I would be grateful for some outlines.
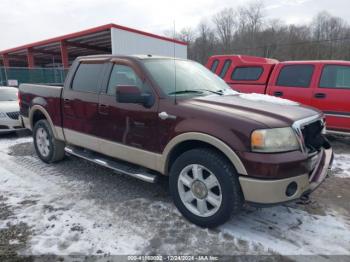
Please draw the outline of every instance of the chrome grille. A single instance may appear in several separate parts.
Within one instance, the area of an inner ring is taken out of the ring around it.
[[[318,120],[307,125],[302,128],[302,132],[304,140],[305,145],[309,150],[310,152],[315,151],[319,151],[322,147],[324,144],[324,139],[322,136],[322,131],[324,127],[324,123],[320,120]]]
[[[20,112],[8,112],[6,113],[8,117],[12,119],[17,120],[19,119]]]
[[[324,125],[324,121],[322,117],[322,115],[316,115],[314,116],[296,121],[292,126],[297,136],[297,138],[301,148],[301,151],[307,154],[310,152],[308,151],[310,151],[305,142],[307,142],[305,140],[306,138],[304,137],[305,133],[305,128],[308,128],[308,126],[313,124],[316,123],[320,123],[323,127]]]

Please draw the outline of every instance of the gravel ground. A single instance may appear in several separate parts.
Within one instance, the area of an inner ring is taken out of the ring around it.
[[[169,195],[166,178],[156,184],[150,184],[122,175],[75,157],[68,157],[62,162],[52,165],[46,165],[36,157],[31,138],[22,134],[22,136],[8,135],[0,138],[0,256],[10,261],[29,260],[38,260],[38,255],[96,255],[100,258],[107,256],[121,254],[165,254],[264,255],[278,255],[267,258],[279,261],[283,254],[285,260],[310,260],[296,255],[313,255],[315,261],[332,259],[336,255],[350,255],[350,138],[342,137],[329,137],[336,151],[336,160],[333,174],[312,196],[309,203],[296,203],[264,209],[246,207],[241,214],[219,228],[212,230],[199,228],[184,220],[172,203]]]

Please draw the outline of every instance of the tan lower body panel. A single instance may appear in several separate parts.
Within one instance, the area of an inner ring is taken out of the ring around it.
[[[112,157],[132,163],[154,170],[159,171],[158,168],[157,161],[161,161],[161,155],[151,152],[128,146],[93,136],[84,134],[68,129],[64,129],[64,133],[67,143],[89,149],[100,153]]]
[[[251,178],[240,176],[239,179],[244,196],[246,201],[261,204],[275,204],[292,200],[300,198],[304,192],[308,190],[310,186],[307,174],[298,176],[284,179],[272,180],[264,180]],[[289,197],[286,194],[286,190],[288,185],[293,182],[296,182],[298,187],[296,193]]]

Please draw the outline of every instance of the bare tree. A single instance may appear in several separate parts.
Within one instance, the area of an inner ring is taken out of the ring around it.
[[[190,27],[184,27],[186,28],[182,28],[178,35],[179,40],[180,40],[189,44],[193,43],[193,40],[194,42],[196,36],[196,32]]]
[[[232,8],[226,8],[228,9],[224,9],[218,13],[213,17],[213,21],[216,27],[218,37],[222,46],[224,52],[229,52],[232,48],[232,43],[235,31],[235,26],[236,24],[234,12]]]
[[[239,21],[239,30],[242,32],[248,33],[252,35],[256,34],[257,32],[261,30],[263,25],[264,19],[263,9],[264,5],[262,1],[263,0],[258,0],[260,1],[254,1],[249,3],[247,6],[241,7],[238,9]]]
[[[327,12],[321,12],[314,18],[311,24],[311,33],[313,37],[316,41],[325,41],[317,44],[317,58],[323,58],[327,57],[330,58],[339,57],[339,50],[344,48],[340,48],[341,44],[339,40],[346,37],[348,34],[347,30],[348,26],[344,20],[338,17],[334,17]]]
[[[350,27],[343,19],[333,16],[327,12],[321,12],[314,18],[310,24],[298,25],[287,25],[281,20],[267,20],[264,15],[264,6],[262,0],[258,0],[236,9],[228,8],[224,9],[213,16],[212,23],[203,19],[196,29],[188,28],[184,28],[175,34],[175,38],[188,43],[188,57],[202,63],[206,63],[209,56],[216,54],[230,53],[272,57],[281,60],[291,60],[296,59],[300,60],[311,59],[350,59]],[[174,30],[170,30],[165,34],[170,37],[174,37]]]
[[[217,41],[214,32],[210,27],[208,23],[208,22],[203,20],[199,25],[197,29],[198,33],[198,36],[194,43],[196,51],[195,56],[194,54],[194,59],[204,64],[210,56],[214,54],[216,50],[215,49],[216,44],[217,46]]]

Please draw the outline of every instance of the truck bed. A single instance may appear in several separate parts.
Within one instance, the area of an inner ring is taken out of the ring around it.
[[[38,107],[43,107],[49,114],[51,118],[52,122],[55,126],[62,126],[61,103],[61,97],[63,86],[40,85],[32,84],[21,84],[19,88],[19,95],[21,115],[24,119],[24,122],[27,128],[32,128],[29,121],[33,116],[29,116],[29,110],[34,104]]]

